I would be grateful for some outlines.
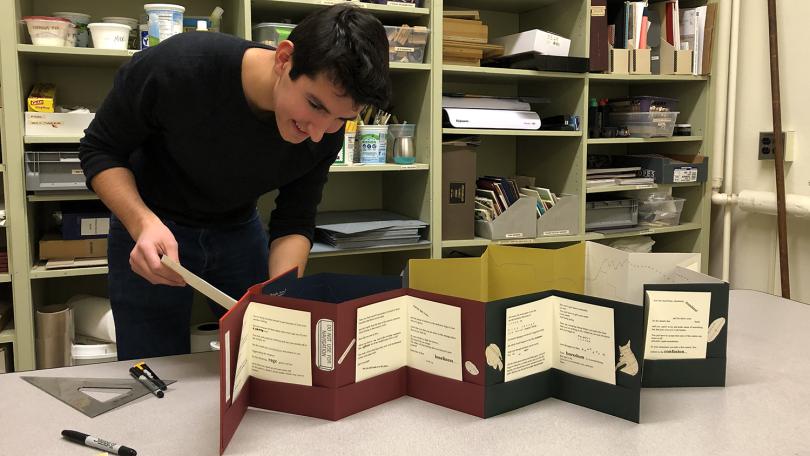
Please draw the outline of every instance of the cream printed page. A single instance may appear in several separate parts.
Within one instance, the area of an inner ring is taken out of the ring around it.
[[[407,360],[406,339],[406,296],[389,300],[357,308],[356,351],[356,374],[355,381],[358,382],[384,373],[393,371],[406,365]]]
[[[553,325],[554,321],[554,304],[557,298],[552,296],[544,299],[513,307],[507,308],[506,312],[505,363],[504,381],[507,382],[548,370],[552,365],[553,361],[552,350],[554,343]]]
[[[264,380],[312,386],[311,339],[311,329],[310,312],[289,309],[251,302],[245,316],[243,323],[243,340],[247,332],[249,348],[249,371],[251,376]],[[240,381],[240,360],[238,356],[236,382]],[[240,345],[240,358],[244,346]]]
[[[555,305],[555,331],[556,347],[554,353],[554,367],[571,374],[596,380],[615,385],[615,338],[613,309],[557,297]]]
[[[408,323],[408,339],[409,343],[407,361],[409,366],[433,374],[460,381],[462,380],[461,331],[461,308],[414,297],[406,296]]]
[[[711,300],[711,292],[706,292],[647,291],[649,306],[646,334],[644,359],[705,359],[708,339],[709,315]]]

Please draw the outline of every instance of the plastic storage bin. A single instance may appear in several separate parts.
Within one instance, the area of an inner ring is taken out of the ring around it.
[[[389,61],[393,62],[414,63],[422,63],[424,60],[426,44],[428,40],[429,30],[427,27],[402,25],[404,26],[384,26],[388,38],[389,46]]]
[[[275,47],[282,41],[287,39],[295,26],[294,24],[265,22],[254,25],[252,29],[252,37],[254,41],[267,45]]]
[[[78,155],[78,151],[25,151],[26,179],[26,189],[31,191],[86,190],[85,178]]]
[[[590,201],[586,203],[586,221],[585,225],[586,231],[621,228],[636,226],[638,223],[638,201],[634,199],[622,199],[620,200]]]
[[[677,117],[680,112],[610,112],[608,119],[608,125],[615,127],[627,127],[631,137],[663,137],[672,136]]]
[[[674,198],[672,199],[656,199],[639,201],[638,214],[638,221],[640,225],[651,226],[677,226],[680,222],[680,218],[684,204],[685,199],[681,198]]]

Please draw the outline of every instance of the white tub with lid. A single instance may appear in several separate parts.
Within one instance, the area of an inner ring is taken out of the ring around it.
[[[148,18],[148,42],[149,46],[153,46],[163,41],[176,34],[182,33],[183,27],[183,15],[185,11],[185,7],[173,4],[164,4],[157,3],[153,4],[145,4],[144,9]]]
[[[91,31],[94,47],[102,49],[113,49],[126,50],[129,39],[130,26],[122,24],[112,23],[92,23],[87,26]]]
[[[64,47],[70,30],[73,25],[70,20],[60,17],[36,16],[26,16],[23,19],[27,26],[33,44],[40,46],[55,46]]]
[[[125,17],[102,17],[102,23],[115,23],[127,25],[130,27],[128,46],[129,49],[140,49],[139,28],[139,23],[137,19]]]

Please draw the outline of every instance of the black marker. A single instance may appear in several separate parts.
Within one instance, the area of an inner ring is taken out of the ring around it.
[[[152,369],[147,366],[145,362],[140,362],[135,365],[135,367],[142,371],[150,380],[162,390],[164,391],[167,389],[167,385],[162,381]]]
[[[129,370],[132,377],[133,377],[142,383],[150,391],[154,394],[159,398],[164,397],[164,393],[160,389],[160,388],[147,378],[142,371],[135,367],[131,367]]]
[[[67,439],[74,442],[122,456],[135,456],[138,454],[134,449],[82,433],[77,431],[69,430],[62,430],[61,435]]]

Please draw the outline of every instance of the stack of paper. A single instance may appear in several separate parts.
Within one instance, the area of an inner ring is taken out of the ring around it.
[[[345,249],[379,247],[418,243],[421,238],[420,230],[427,228],[427,224],[419,220],[411,219],[403,215],[391,212],[379,210],[363,210],[359,211],[340,211],[319,213],[316,218],[316,240],[338,249]]]

